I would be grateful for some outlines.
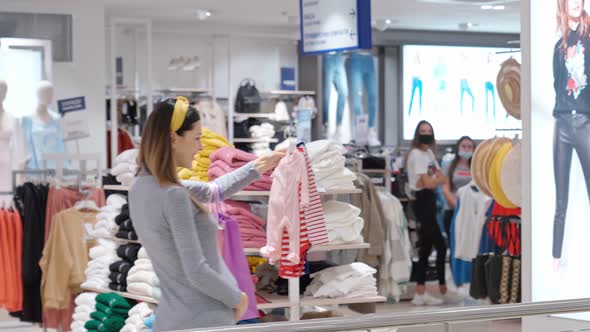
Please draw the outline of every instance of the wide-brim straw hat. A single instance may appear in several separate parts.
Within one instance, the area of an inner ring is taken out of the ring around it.
[[[495,201],[502,206],[506,208],[516,208],[517,206],[511,201],[507,197],[502,186],[501,177],[501,173],[505,158],[512,149],[512,141],[508,141],[503,143],[495,155],[491,156],[492,161],[490,165],[489,178],[488,185],[491,192]]]
[[[521,158],[522,154],[521,143],[516,143],[504,159],[501,171],[501,178],[500,178],[503,191],[510,202],[519,207],[522,206],[522,190],[521,181],[522,177],[521,172]]]
[[[500,70],[497,77],[496,87],[502,104],[506,110],[508,114],[519,120],[521,119],[520,98],[521,85],[520,82],[520,64],[515,59],[511,58],[502,63]]]

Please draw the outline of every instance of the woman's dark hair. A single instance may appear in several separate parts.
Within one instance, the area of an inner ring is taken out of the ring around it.
[[[468,136],[462,136],[457,142],[454,149],[455,157],[449,165],[448,174],[451,191],[453,193],[455,189],[453,183],[453,179],[454,173],[458,165],[460,158],[459,153],[458,155],[460,145],[465,141],[467,140],[471,141],[475,149],[475,142]],[[472,158],[469,158],[468,163],[469,167],[471,166],[471,162]]]
[[[154,111],[149,115],[142,133],[142,137],[138,160],[140,168],[144,168],[162,184],[178,183],[176,169],[173,161],[171,131],[170,126],[174,109],[176,98],[169,98],[157,104]],[[200,120],[199,113],[194,108],[189,106],[184,120],[181,126],[175,133],[182,136],[188,131],[192,129],[194,124]]]
[[[407,168],[407,162],[409,155],[413,149],[419,149],[421,144],[419,141],[420,129],[420,127],[424,124],[429,125],[432,130],[433,134],[433,138],[435,138],[433,126],[427,121],[425,120],[421,120],[416,127],[413,140],[406,156],[405,160],[405,164],[404,168]],[[437,152],[436,149],[436,140],[434,139],[432,145],[431,143],[430,147],[432,151],[435,155],[435,157]]]

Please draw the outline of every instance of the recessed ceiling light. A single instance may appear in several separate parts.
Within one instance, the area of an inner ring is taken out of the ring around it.
[[[391,19],[386,19],[385,22],[387,24],[391,24],[392,23]]]
[[[494,7],[491,5],[482,5],[481,8],[483,10],[490,10]]]
[[[212,13],[208,10],[199,9],[195,11],[195,16],[200,20],[205,20],[210,17],[211,17]]]
[[[212,16],[211,15],[211,12],[210,11],[206,11],[205,15],[208,17]]]
[[[495,10],[504,10],[505,8],[505,6],[503,5],[496,5],[495,7],[494,5],[492,9]]]

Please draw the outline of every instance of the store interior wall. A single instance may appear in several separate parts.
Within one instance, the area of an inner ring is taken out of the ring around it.
[[[189,26],[186,31],[179,30],[169,31],[154,23],[153,28],[153,89],[180,88],[209,88],[212,83],[217,97],[226,98],[234,98],[240,81],[245,78],[251,78],[255,80],[260,91],[280,88],[280,67],[293,67],[297,70],[297,44],[289,39],[280,39],[276,37],[205,34],[192,32]],[[145,33],[136,29],[122,29],[116,33],[117,55],[123,57],[124,83],[129,88],[135,88],[135,71],[144,77],[147,66],[145,52]],[[178,56],[199,57],[201,65],[196,71],[169,71],[168,66],[171,59]],[[106,46],[106,56],[107,62],[106,75],[110,82],[110,37]],[[232,90],[228,95],[228,70],[231,70]],[[140,88],[144,87],[140,78]]]
[[[100,2],[86,0],[82,1],[74,0],[57,0],[53,1],[37,0],[26,1],[16,0],[3,0],[0,11],[13,12],[71,14],[73,18],[73,62],[53,62],[53,81],[55,88],[55,100],[81,96],[85,96],[88,115],[88,124],[95,124],[105,123],[104,108],[104,86],[105,78],[103,74],[104,54],[96,51],[104,49],[104,5]],[[81,153],[98,153],[105,157],[106,153],[104,125],[89,125],[90,137],[80,140],[79,144]],[[68,151],[76,152],[75,144],[68,143]],[[55,102],[52,109],[57,110]],[[102,162],[106,166],[106,159]]]

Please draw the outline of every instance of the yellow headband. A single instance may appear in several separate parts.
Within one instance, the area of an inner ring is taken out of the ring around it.
[[[189,107],[189,103],[187,98],[181,96],[177,96],[176,100],[170,126],[171,132],[175,132],[180,129],[185,119]]]

